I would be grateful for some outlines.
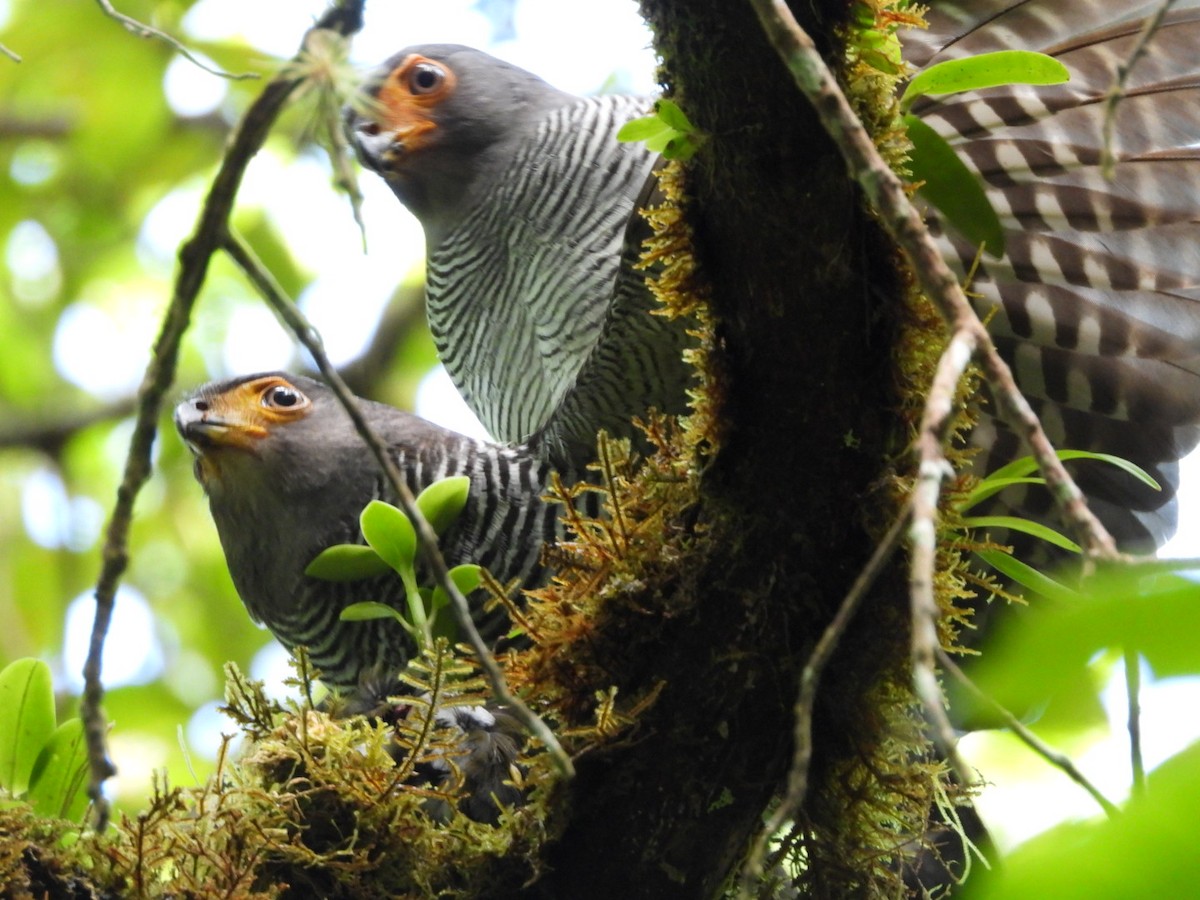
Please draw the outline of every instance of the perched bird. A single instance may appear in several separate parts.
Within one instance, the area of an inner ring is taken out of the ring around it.
[[[630,419],[652,407],[670,414],[683,413],[691,371],[683,360],[687,322],[648,314],[656,306],[640,272],[633,271],[644,229],[634,210],[645,205],[656,184],[651,175],[658,158],[641,144],[616,141],[621,125],[648,112],[648,100],[621,96],[579,98],[556,89],[531,74],[474,49],[456,45],[424,45],[402,50],[386,62],[364,87],[367,99],[348,110],[348,126],[362,163],[383,177],[423,226],[427,241],[427,306],[430,329],[450,377],[489,432],[498,440],[524,443],[552,463],[580,468],[595,456],[597,430],[638,439]]]
[[[307,577],[303,570],[324,549],[338,543],[362,543],[358,515],[372,498],[394,501],[375,460],[330,389],[312,379],[280,373],[266,373],[205,385],[175,408],[175,426],[195,456],[195,474],[206,493],[234,583],[252,618],[262,623],[289,649],[305,644],[324,681],[339,687],[356,687],[361,675],[373,670],[395,671],[403,667],[415,649],[407,632],[394,620],[339,621],[339,613],[350,603],[371,599],[405,609],[401,579],[391,575],[350,582],[333,582]],[[464,437],[386,405],[360,400],[359,405],[372,427],[388,443],[414,494],[440,478],[462,474],[472,479],[467,504],[456,522],[441,536],[440,548],[449,565],[470,562],[483,565],[502,581],[517,579],[526,587],[541,580],[540,552],[543,541],[558,535],[558,506],[540,501],[549,469],[526,449],[501,446]],[[506,626],[502,611],[488,618],[477,613],[477,624],[485,638],[496,638]]]
[[[1096,511],[1126,549],[1148,550],[1163,542],[1174,528],[1177,460],[1197,444],[1200,419],[1200,239],[1199,89],[1200,33],[1196,0],[1178,2],[1133,72],[1114,124],[1116,163],[1112,181],[1101,173],[1105,93],[1130,53],[1145,16],[1158,5],[1144,0],[1101,0],[1066,5],[1056,0],[950,0],[932,5],[928,29],[903,32],[904,57],[918,68],[991,49],[1031,49],[1051,54],[1067,66],[1072,80],[1063,86],[1012,86],[920,99],[912,110],[945,136],[983,178],[1006,232],[1008,253],[999,262],[984,256],[971,287],[1004,355],[1059,447],[1115,453],[1148,470],[1164,488],[1156,492],[1119,469],[1092,461],[1075,467]],[[687,375],[679,362],[682,328],[644,313],[651,305],[632,265],[636,235],[634,208],[647,193],[655,158],[639,145],[621,144],[613,136],[623,121],[646,110],[645,101],[618,97],[577,99],[508,64],[466,47],[439,45],[406,48],[388,60],[363,86],[369,100],[347,116],[359,156],[421,220],[428,238],[428,317],[448,371],[484,424],[501,440],[527,440],[543,458],[578,463],[590,457],[596,429],[629,434],[628,419],[649,404],[673,413],[682,410]],[[1023,453],[1016,435],[986,415],[973,436],[981,475]],[[966,272],[978,249],[951,233],[931,208],[927,217],[949,259]],[[1050,506],[1044,490],[1013,488],[995,502],[1021,515],[1040,514]]]
[[[1200,2],[1176,2],[1131,73],[1112,128],[1113,171],[1109,178],[1102,169],[1106,93],[1131,55],[1146,16],[1162,5],[1144,0],[1094,0],[1069,4],[1052,0],[943,0],[928,12],[929,29],[903,32],[904,57],[917,68],[990,51],[1024,49],[1051,54],[1069,70],[1070,82],[1051,86],[1015,85],[920,99],[911,110],[939,132],[980,175],[1005,230],[1006,254],[998,260],[983,254],[970,286],[977,307],[1056,446],[1112,453],[1142,466],[1164,486],[1158,493],[1112,465],[1079,463],[1074,470],[1090,504],[1125,549],[1152,550],[1174,531],[1178,461],[1200,441],[1200,107]],[[986,417],[971,438],[983,451],[974,463],[983,474],[1022,453],[1016,434]],[[977,248],[944,227],[936,210],[926,214],[948,260],[965,273],[977,257]],[[1045,491],[1009,489],[998,500],[1023,515],[1050,505]]]

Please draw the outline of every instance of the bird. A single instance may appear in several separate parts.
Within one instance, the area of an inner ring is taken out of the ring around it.
[[[641,435],[630,421],[651,408],[671,416],[685,413],[694,371],[684,360],[690,321],[649,314],[657,306],[641,272],[634,270],[646,226],[635,213],[655,197],[658,156],[640,143],[620,143],[615,135],[624,123],[650,112],[650,99],[618,95],[582,98],[560,91],[531,73],[461,44],[430,44],[401,49],[365,81],[359,100],[346,108],[347,127],[362,165],[381,176],[424,228],[427,249],[426,299],[428,324],[446,372],[484,426],[496,440],[525,444],[555,466],[580,468],[595,457],[597,431],[639,442]]]
[[[971,298],[1055,446],[1113,454],[1141,466],[1161,485],[1159,492],[1113,466],[1093,461],[1074,464],[1074,474],[1102,522],[1126,551],[1151,552],[1174,532],[1180,459],[1200,442],[1200,102],[1200,2],[1177,2],[1131,71],[1112,129],[1114,158],[1111,178],[1103,171],[1105,96],[1130,56],[1146,18],[1161,4],[1139,0],[1097,0],[1067,4],[1046,0],[949,0],[931,6],[927,28],[901,34],[905,60],[918,69],[990,51],[1021,49],[1047,53],[1065,66],[1071,78],[1061,85],[1013,85],[919,99],[911,111],[941,134],[979,176],[1004,228],[1005,254],[992,259],[947,226],[936,209],[925,209],[926,220],[947,260],[963,275],[978,263],[968,285]],[[986,414],[971,435],[975,474],[986,474],[1021,454],[1018,435]],[[997,498],[1001,510],[1027,516],[1048,510],[1050,497],[1042,488],[1008,489]]]
[[[1196,0],[1177,3],[1134,72],[1117,114],[1115,178],[1106,181],[1100,169],[1105,94],[1155,2],[1122,0],[1064,4],[1051,0],[947,0],[927,11],[928,29],[901,32],[904,57],[918,72],[947,59],[999,49],[1034,49],[1058,58],[1072,74],[1061,86],[1012,85],[917,100],[911,110],[943,135],[981,179],[1006,231],[1007,251],[1001,260],[982,258],[970,284],[975,304],[1052,440],[1061,448],[1113,454],[1135,463],[1158,481],[1158,491],[1116,467],[1090,460],[1071,465],[1094,510],[1125,551],[1151,552],[1176,528],[1177,461],[1200,443],[1200,272],[1197,84],[1200,38]],[[420,45],[398,51],[368,77],[345,119],[363,166],[380,175],[425,228],[428,250],[427,303],[430,328],[451,378],[494,438],[525,442],[544,459],[578,465],[590,458],[597,429],[628,436],[631,418],[649,406],[674,414],[685,410],[689,373],[680,360],[687,325],[646,314],[653,306],[633,265],[639,233],[634,209],[652,194],[656,159],[649,150],[614,139],[621,122],[649,109],[643,97],[578,98],[557,90],[530,73],[476,50],[455,45]],[[985,408],[969,442],[979,450],[969,469],[981,476],[1022,455],[1019,437]],[[979,249],[955,233],[935,208],[925,208],[926,221],[947,258],[966,277]],[[1045,519],[1052,503],[1045,489],[1012,486],[992,501],[990,511]]]
[[[373,498],[397,502],[376,461],[331,389],[318,380],[281,372],[268,372],[205,384],[177,405],[173,416],[177,430],[194,456],[194,472],[205,493],[235,587],[252,619],[263,624],[289,650],[304,644],[324,683],[352,691],[371,673],[401,671],[417,649],[410,635],[394,620],[341,621],[339,615],[348,604],[371,599],[405,610],[401,579],[390,574],[345,583],[306,576],[305,569],[324,548],[343,543],[362,543],[358,515]],[[528,589],[546,578],[540,557],[543,542],[560,536],[559,506],[541,501],[552,469],[527,449],[467,438],[385,404],[358,399],[359,410],[388,447],[414,494],[438,479],[462,474],[470,479],[469,497],[459,518],[441,535],[439,546],[448,566],[476,562],[504,583],[514,581]],[[485,639],[496,639],[508,628],[503,611],[484,614],[477,603],[471,614]]]

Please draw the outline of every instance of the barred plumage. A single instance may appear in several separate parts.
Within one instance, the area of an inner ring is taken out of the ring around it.
[[[372,599],[405,610],[403,588],[398,578],[390,575],[362,581],[332,582],[305,577],[304,569],[322,549],[337,543],[362,543],[357,516],[371,499],[395,500],[379,472],[375,461],[328,387],[310,379],[279,373],[268,373],[206,385],[176,408],[176,425],[197,456],[197,476],[205,488],[234,583],[249,612],[290,649],[303,643],[326,681],[336,685],[355,685],[360,673],[376,666],[391,671],[401,667],[413,652],[410,637],[392,620],[341,622],[338,614],[349,603]],[[543,542],[558,535],[558,506],[541,501],[549,469],[525,448],[501,446],[464,437],[383,404],[359,400],[368,420],[392,449],[413,493],[446,476],[467,475],[472,481],[466,508],[439,542],[448,564],[478,562],[504,582],[517,578],[526,588],[541,583],[540,553]],[[508,624],[502,609],[486,618],[477,610],[477,623],[486,639],[499,638]]]
[[[1012,86],[919,100],[912,110],[944,135],[982,177],[1005,230],[1006,254],[1000,261],[984,255],[970,288],[1000,347],[1057,446],[1111,452],[1143,466],[1164,485],[1163,493],[1154,492],[1113,468],[1095,463],[1079,464],[1077,472],[1091,503],[1124,546],[1150,550],[1174,529],[1177,460],[1200,442],[1200,148],[1200,2],[1178,2],[1132,72],[1115,120],[1113,178],[1102,174],[1104,96],[1132,50],[1144,20],[1160,3],[1115,0],[1063,3],[1052,0],[952,0],[937,4],[929,14],[930,30],[905,33],[905,57],[918,67],[982,52],[1014,48],[1038,50],[1056,57],[1072,73],[1069,83],[1046,87]],[[971,438],[984,452],[975,460],[978,471],[990,471],[1020,451],[1015,435],[987,418]],[[976,257],[976,248],[943,228],[934,210],[927,215],[949,260],[965,273]],[[1003,494],[1006,505],[1026,514],[1049,505],[1044,493]]]
[[[383,110],[351,119],[362,160],[382,175],[425,226],[428,246],[427,302],[430,327],[447,372],[487,429],[501,441],[526,441],[543,457],[557,464],[579,466],[594,456],[596,430],[636,437],[629,421],[652,405],[669,413],[682,413],[689,372],[682,359],[687,325],[647,314],[654,304],[641,276],[631,270],[640,242],[640,220],[634,215],[658,158],[639,143],[618,143],[616,133],[625,122],[649,111],[646,99],[616,96],[580,99],[558,91],[525,72],[469,48],[439,45],[409,48],[390,59],[367,87]],[[420,82],[436,69],[444,90]]]

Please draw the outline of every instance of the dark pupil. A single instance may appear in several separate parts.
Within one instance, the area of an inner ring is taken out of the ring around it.
[[[417,68],[414,73],[413,83],[416,89],[426,91],[431,90],[436,87],[440,79],[440,73],[436,68],[426,65]]]
[[[271,394],[271,400],[275,405],[283,407],[290,407],[295,405],[298,401],[298,396],[293,390],[281,387],[276,387]]]

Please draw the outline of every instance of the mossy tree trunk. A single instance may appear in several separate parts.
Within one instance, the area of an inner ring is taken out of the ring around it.
[[[666,84],[707,139],[687,169],[691,220],[716,322],[719,408],[726,430],[721,449],[705,478],[702,517],[713,531],[678,583],[660,589],[678,592],[692,612],[638,636],[636,649],[611,663],[624,691],[643,691],[661,679],[666,685],[628,745],[580,762],[569,826],[550,856],[549,894],[556,896],[704,897],[716,893],[738,861],[788,770],[799,669],[873,547],[872,533],[896,511],[881,485],[890,454],[903,445],[893,373],[894,298],[900,294],[893,250],[866,212],[841,160],[766,39],[750,3],[724,0],[642,0],[643,11],[655,31]],[[805,812],[812,891],[835,895],[871,882],[871,851],[854,852],[873,813],[853,808],[855,794],[869,808],[888,803],[878,766],[897,716],[880,701],[905,697],[907,618],[902,582],[894,569],[877,588],[829,670],[816,713],[813,782]],[[843,0],[791,3],[800,22],[835,59],[840,45],[834,32],[850,11]]]

